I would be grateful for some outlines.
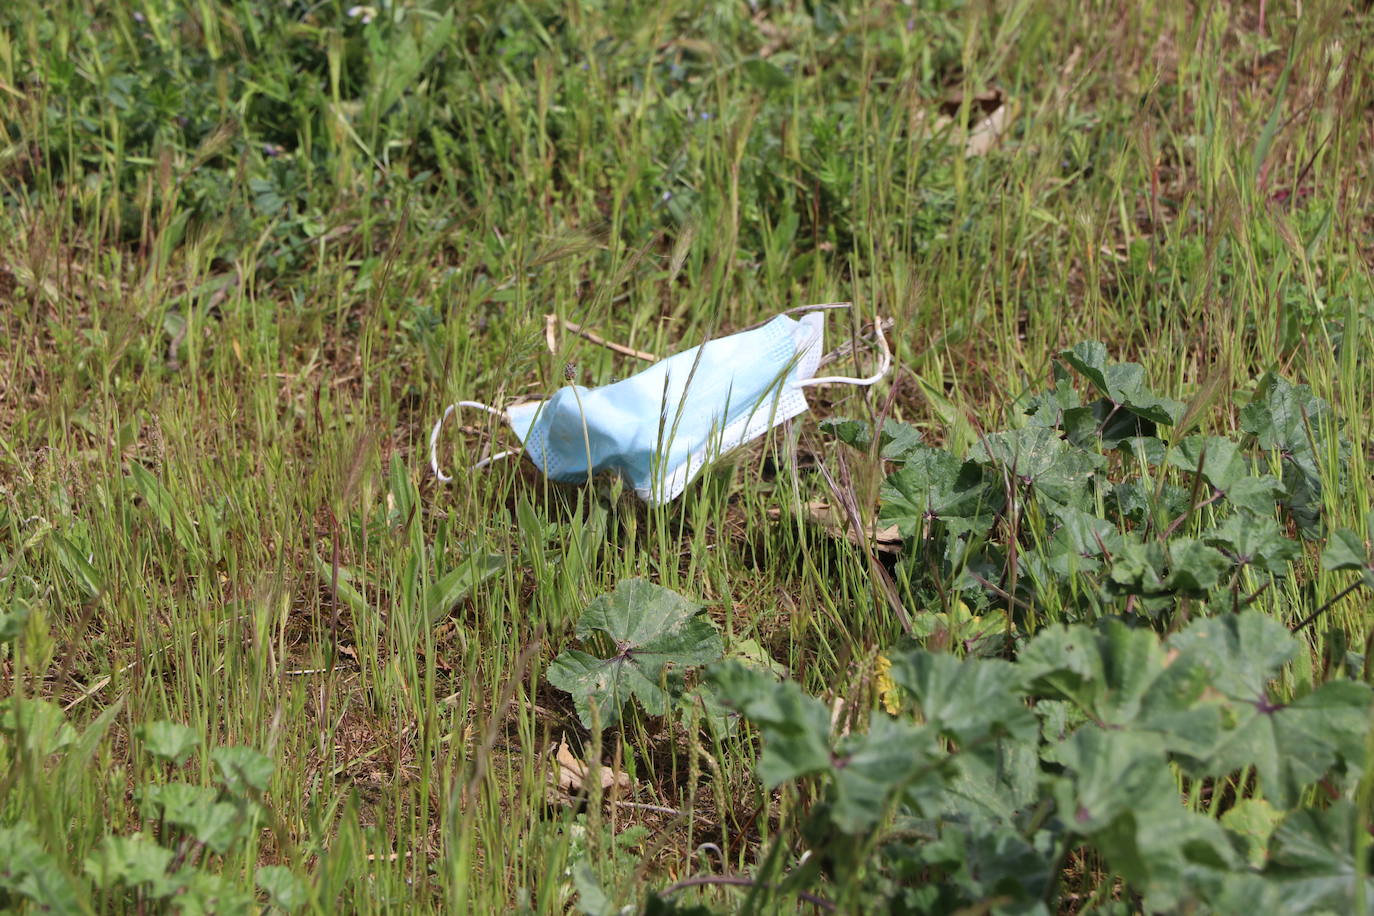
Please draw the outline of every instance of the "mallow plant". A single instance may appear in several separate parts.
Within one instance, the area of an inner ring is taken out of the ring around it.
[[[1328,404],[1272,373],[1257,381],[1234,437],[1195,433],[1204,401],[1186,405],[1150,392],[1140,365],[1110,363],[1101,344],[1086,343],[1062,352],[1051,390],[1023,398],[1014,427],[981,436],[966,455],[930,443],[905,423],[832,420],[824,428],[886,470],[876,517],[897,530],[904,548],[890,567],[900,600],[911,612],[905,637],[880,655],[865,694],[841,699],[872,709],[865,716],[836,718],[834,701],[737,651],[691,600],[635,579],[591,603],[576,630],[585,648],[564,651],[548,670],[549,682],[572,695],[584,725],[612,726],[633,702],[651,716],[670,716],[685,703],[704,702],[714,714],[690,719],[747,753],[757,739],[756,775],[764,791],[791,796],[784,821],[768,831],[749,876],[678,882],[645,901],[653,912],[701,911],[683,891],[702,884],[726,884],[746,912],[796,899],[847,911],[1053,913],[1068,905],[1068,873],[1094,870],[1093,897],[1073,905],[1108,912],[1357,912],[1374,896],[1369,851],[1371,696],[1366,655],[1351,649],[1334,611],[1347,596],[1374,587],[1374,512],[1360,531],[1329,526],[1323,506],[1346,482],[1350,449]],[[1350,579],[1321,605],[1296,603],[1315,571]],[[1327,656],[1320,677],[1292,677],[1314,666],[1306,633],[1325,625]],[[611,912],[608,894],[584,881],[583,912]]]

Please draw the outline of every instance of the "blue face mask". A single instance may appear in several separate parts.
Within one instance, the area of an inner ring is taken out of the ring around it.
[[[576,484],[604,471],[618,472],[650,505],[671,501],[709,462],[809,409],[802,389],[810,385],[833,383],[871,385],[884,376],[891,362],[880,320],[875,326],[884,357],[879,372],[871,378],[815,377],[823,351],[824,312],[811,312],[797,321],[783,314],[756,328],[707,342],[669,357],[620,382],[596,388],[568,385],[546,400],[521,404],[499,411],[476,402],[461,402],[448,408],[431,433],[431,463],[438,478],[448,480],[437,463],[437,440],[444,421],[456,406],[479,407],[507,420],[523,443],[525,455],[552,480]],[[478,465],[509,455],[507,451]]]

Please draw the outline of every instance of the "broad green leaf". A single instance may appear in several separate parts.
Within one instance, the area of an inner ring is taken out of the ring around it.
[[[168,878],[168,867],[174,857],[173,850],[163,847],[146,834],[139,832],[128,836],[107,835],[85,860],[84,869],[98,888],[107,889],[120,885],[131,887],[144,884],[151,885],[149,892],[155,898],[174,891],[178,883]]]
[[[388,524],[394,527],[401,527],[418,521],[417,505],[419,497],[418,490],[405,463],[398,454],[393,454],[388,470]]]
[[[443,575],[429,587],[426,609],[426,620],[431,627],[437,625],[451,612],[454,607],[480,585],[505,568],[506,560],[501,554],[474,553],[467,556],[453,569]]]
[[[1072,349],[1060,352],[1061,357],[1087,379],[1101,394],[1110,396],[1110,388],[1106,376],[1106,370],[1108,354],[1105,345],[1098,341],[1084,341],[1075,345]]]
[[[1107,399],[1099,399],[1087,405],[1065,411],[1063,428],[1069,442],[1081,449],[1091,450],[1119,448],[1123,443],[1142,442],[1141,449],[1147,459],[1152,458],[1156,464],[1162,457],[1162,444],[1152,448],[1148,443],[1160,443],[1155,436],[1157,429],[1155,422]],[[1133,448],[1128,454],[1136,453]]]
[[[1105,730],[1090,726],[1082,728],[1056,749],[1055,758],[1068,770],[1067,776],[1054,780],[1052,789],[1061,817],[1070,831],[1089,838],[1106,859],[1109,866],[1146,894],[1148,909],[1171,909],[1186,892],[1182,878],[1191,864],[1226,869],[1238,863],[1220,826],[1213,820],[1185,809],[1178,795],[1175,776],[1167,764],[1156,736],[1142,732]]]
[[[1167,543],[1170,568],[1165,584],[1169,590],[1187,597],[1205,597],[1219,582],[1221,578],[1230,568],[1231,564],[1224,555],[1214,548],[1192,538],[1174,538]]]
[[[1163,546],[1155,540],[1141,542],[1132,535],[1124,540],[1122,547],[1114,557],[1109,573],[1108,588],[1112,593],[1151,596],[1166,594],[1168,590],[1166,583],[1168,557]]]
[[[883,459],[900,462],[905,461],[908,454],[917,450],[921,443],[922,435],[918,429],[909,425],[889,418],[884,421],[879,440],[880,455]],[[861,451],[868,451],[872,443],[872,425],[864,421],[845,418],[831,418],[821,422],[820,430],[833,434],[843,442]]]
[[[1150,629],[1133,629],[1116,620],[1105,620],[1093,631],[1081,626],[1067,627],[1056,625],[1042,630],[1023,650],[1016,664],[1022,675],[1040,695],[1070,700],[1096,723],[1109,728],[1130,728],[1151,733],[1162,749],[1192,757],[1209,751],[1221,719],[1215,707],[1198,704],[1209,685],[1200,672],[1170,662],[1156,636]]]
[[[248,825],[247,820],[239,806],[232,803],[219,801],[219,793],[212,788],[175,782],[166,784],[145,786],[137,794],[146,817],[162,816],[169,823],[182,829],[217,853],[225,853],[247,833]]]
[[[12,696],[0,702],[0,733],[18,741],[20,745],[31,754],[42,757],[62,751],[77,740],[79,734],[68,722],[61,708],[49,700]]]
[[[618,911],[603,889],[590,863],[584,858],[578,861],[572,868],[572,874],[574,886],[578,893],[577,910],[585,916],[614,916]]]
[[[1144,384],[1144,368],[1136,363],[1108,364],[1106,348],[1100,342],[1091,341],[1078,344],[1071,349],[1062,351],[1060,356],[1086,377],[1104,397],[1155,423],[1173,425],[1182,415],[1185,405],[1175,400],[1158,396],[1149,391]]]
[[[668,695],[656,681],[649,680],[640,668],[624,664],[624,659],[605,660],[578,650],[565,650],[551,664],[546,676],[551,685],[572,695],[580,720],[589,728],[596,726],[604,728],[619,721],[621,706],[636,696],[646,712],[652,715],[664,715],[668,707]]]
[[[1261,448],[1268,451],[1308,454],[1311,450],[1309,431],[1321,441],[1324,425],[1330,422],[1330,407],[1324,400],[1314,395],[1307,385],[1296,386],[1270,371],[1263,377],[1257,387],[1254,399],[1240,411],[1241,428],[1256,437]]]
[[[897,525],[899,533],[904,538],[916,537],[931,519],[981,519],[984,526],[991,523],[996,496],[985,484],[983,471],[975,462],[963,462],[943,450],[920,446],[906,453],[904,466],[886,478],[881,490],[880,522]]]
[[[175,899],[177,911],[180,916],[256,916],[259,908],[253,895],[239,889],[225,877],[197,869],[191,869],[185,884]]]
[[[1036,740],[999,739],[994,741],[963,747],[952,758],[953,769],[939,792],[927,792],[915,802],[932,817],[947,817],[965,820],[989,820],[1008,825],[1015,824],[1020,813],[1035,803],[1041,775]]]
[[[77,777],[79,773],[88,772],[95,753],[110,727],[123,711],[125,699],[120,698],[103,709],[99,715],[85,727],[77,740],[66,748],[56,775],[57,780]]]
[[[833,435],[841,441],[861,451],[866,451],[872,441],[872,425],[865,421],[846,417],[831,417],[820,421],[819,426],[820,431]]]
[[[103,590],[103,583],[100,576],[84,553],[74,544],[61,534],[53,531],[48,540],[58,563],[78,587],[91,599],[98,597]]]
[[[977,906],[995,898],[1000,904],[990,912],[1035,916],[1050,916],[1043,902],[1056,876],[1046,849],[1028,843],[1016,829],[986,822],[963,823],[955,821],[938,823],[938,837],[917,842],[887,844],[883,851],[909,886],[933,889],[929,880],[932,873],[945,875],[941,890],[941,907],[922,906],[910,912],[978,912]],[[956,888],[963,893],[952,900]]]
[[[665,663],[690,664],[705,664],[720,658],[723,648],[713,625],[700,614],[702,608],[673,591],[653,584],[643,579],[622,580],[612,593],[600,596],[590,603],[578,623],[577,636],[587,638],[595,631],[604,632],[613,640],[618,651],[631,652],[639,665],[655,674]]]
[[[738,639],[733,641],[725,658],[736,660],[747,666],[751,666],[770,673],[779,679],[786,678],[789,673],[785,665],[779,662],[755,639]]]
[[[1068,506],[1055,506],[1051,512],[1061,524],[1054,530],[1053,541],[1047,552],[1053,553],[1057,549],[1067,550],[1083,558],[1101,556],[1105,548],[1108,553],[1115,553],[1123,540],[1115,525],[1092,513]]]
[[[1059,379],[1054,389],[1026,399],[1022,406],[1023,411],[1028,418],[1027,425],[1051,428],[1060,428],[1064,425],[1065,412],[1082,406],[1081,398],[1068,379]]]
[[[1124,520],[1128,520],[1138,525],[1152,523],[1161,528],[1188,509],[1191,504],[1191,492],[1173,484],[1165,483],[1162,488],[1147,486],[1138,481],[1129,481],[1114,485],[1109,493],[1117,514]]]
[[[1036,492],[1061,505],[1078,505],[1085,499],[1091,479],[1096,470],[1106,464],[1103,457],[1075,447],[1064,441],[1053,430],[1037,427],[988,435],[969,451],[972,460],[988,463],[998,470],[1032,486]]]
[[[1194,868],[1187,871],[1187,878],[1191,886],[1205,903],[1207,912],[1218,913],[1257,914],[1281,913],[1285,911],[1280,890],[1275,883],[1252,871],[1238,870],[1221,871],[1208,868]]]
[[[1372,563],[1369,552],[1360,536],[1355,532],[1344,528],[1333,531],[1321,556],[1322,569],[1329,571],[1335,571],[1367,568]]]
[[[162,721],[143,723],[135,728],[135,736],[143,745],[143,749],[152,756],[178,766],[185,762],[200,743],[200,736],[193,728],[177,723]]]
[[[944,780],[936,772],[937,765],[948,762],[948,756],[937,743],[933,731],[875,712],[870,718],[868,732],[852,734],[841,740],[829,768],[832,772],[833,784],[831,817],[839,829],[848,833],[859,833],[872,827],[884,816],[890,803],[897,793],[912,790],[912,783],[924,776],[932,783],[940,784]]]
[[[426,67],[447,43],[455,25],[454,10],[449,10],[442,18],[427,18],[418,40],[413,29],[398,29],[388,32],[390,40],[379,48],[372,71],[372,90],[368,93],[370,122],[376,123],[414,84]]]
[[[1224,828],[1241,838],[1247,848],[1247,859],[1252,867],[1262,868],[1267,860],[1269,839],[1284,815],[1263,798],[1246,798],[1239,801],[1219,819]]]
[[[13,826],[0,826],[0,881],[0,888],[12,889],[20,877],[32,871],[50,869],[55,866],[55,860],[43,847],[32,824],[22,821]]]
[[[337,569],[316,554],[313,558],[317,574],[322,585],[326,588],[334,590],[335,597],[345,603],[354,614],[366,615],[371,612],[366,598],[354,583],[356,577],[348,568],[341,565]]]
[[[1367,876],[1374,871],[1374,862],[1367,861],[1359,868],[1353,850],[1361,848],[1356,839],[1356,832],[1362,828],[1354,806],[1343,799],[1333,802],[1328,809],[1304,808],[1290,813],[1276,829],[1271,839],[1270,861],[1264,875],[1280,887],[1287,913],[1327,912],[1334,913],[1355,913],[1356,888],[1361,874]],[[1363,896],[1366,901],[1374,900],[1374,881],[1364,876]]]
[[[1321,512],[1323,487],[1333,482],[1323,482],[1318,457],[1333,449],[1344,457],[1350,445],[1336,433],[1329,405],[1304,385],[1295,386],[1271,372],[1263,377],[1250,404],[1243,408],[1240,416],[1242,429],[1254,436],[1262,449],[1280,454],[1283,459],[1282,480],[1286,496],[1284,502],[1305,537],[1314,539],[1320,536],[1322,527]]]
[[[1254,764],[1264,796],[1285,809],[1294,805],[1303,790],[1319,781],[1339,760],[1357,769],[1365,763],[1363,734],[1369,730],[1371,689],[1361,682],[1342,680],[1327,682],[1308,695],[1286,705],[1273,704],[1266,698],[1236,707],[1238,717],[1234,729],[1220,735],[1213,752],[1214,769],[1219,772]]]
[[[128,463],[129,477],[133,487],[151,510],[159,525],[187,552],[190,564],[204,563],[204,554],[196,530],[184,508],[158,478],[136,461]]]
[[[1061,817],[1070,831],[1088,837],[1107,828],[1120,817],[1133,815],[1136,811],[1179,804],[1175,781],[1166,763],[1163,749],[1154,735],[1127,730],[1106,730],[1089,726],[1075,732],[1055,750],[1055,760],[1071,772],[1072,777],[1056,780],[1053,790]]]
[[[27,606],[20,603],[15,603],[6,611],[0,611],[0,645],[17,640],[24,630],[31,614],[31,609]]]
[[[754,58],[743,61],[742,67],[749,80],[757,87],[770,92],[787,88],[791,85],[791,78],[779,67],[767,60],[760,58]]]
[[[890,677],[916,701],[927,725],[964,747],[1002,734],[1024,740],[1033,737],[1037,728],[1036,720],[1023,699],[1022,669],[999,659],[958,659],[951,655],[917,650],[894,657]]]
[[[34,903],[38,912],[73,913],[86,911],[78,899],[77,890],[56,857],[43,848],[32,825],[22,822],[12,827],[0,826],[0,891],[26,898]],[[0,902],[5,902],[6,893],[0,893]],[[22,906],[17,912],[27,912]]]
[[[1097,635],[1086,627],[1055,623],[1043,628],[1020,652],[1016,663],[1026,684],[1035,694],[1064,698],[1087,710],[1094,707],[1105,676]]]
[[[230,792],[237,795],[243,795],[246,788],[260,794],[266,792],[274,769],[272,760],[254,749],[246,747],[220,747],[214,749],[210,755],[217,768],[219,782]]]
[[[1081,626],[1067,627],[1057,624],[1044,629],[1022,650],[1016,665],[1020,675],[1037,690],[1072,701],[1100,723],[1118,726],[1128,724],[1135,718],[1147,690],[1164,669],[1164,656],[1157,637],[1150,630],[1129,628],[1122,621],[1106,620],[1096,632]]]
[[[1117,441],[1114,446],[1118,452],[1125,456],[1137,466],[1159,466],[1165,463],[1167,452],[1167,446],[1163,441],[1152,435],[1139,435],[1122,438]]]
[[[1204,541],[1222,550],[1237,565],[1254,567],[1278,577],[1286,576],[1292,563],[1302,552],[1297,543],[1285,537],[1277,522],[1271,517],[1251,518],[1236,514],[1228,517],[1222,524],[1203,535]]]
[[[1281,624],[1264,614],[1248,610],[1240,614],[1196,620],[1169,639],[1168,646],[1180,654],[1177,662],[1197,666],[1204,672],[1209,683],[1226,696],[1251,702],[1267,697],[1267,685],[1296,653],[1299,646],[1291,633]]]
[[[1190,597],[1204,597],[1219,584],[1221,576],[1232,566],[1226,557],[1216,549],[1191,538],[1173,538],[1165,546],[1156,541],[1141,542],[1132,537],[1126,537],[1114,558],[1107,582],[1110,593],[1137,595],[1147,597],[1174,595]]]
[[[1151,801],[1144,802],[1131,814],[1120,818],[1092,839],[1111,867],[1143,894],[1145,912],[1176,912],[1184,908],[1180,905],[1194,896],[1191,877],[1200,868],[1224,875],[1241,867],[1242,862],[1220,824],[1212,818],[1186,809],[1176,797],[1161,796]]]
[[[666,665],[681,667],[703,665],[721,658],[724,645],[714,625],[700,613],[701,608],[674,592],[640,579],[620,581],[613,593],[600,596],[589,605],[578,623],[577,635],[585,640],[598,630],[611,638],[615,654],[606,660],[572,649],[555,659],[548,672],[549,683],[571,694],[584,724],[592,723],[591,705],[595,704],[602,727],[615,723],[623,704],[635,696],[651,715],[665,714],[669,697],[660,684]]]
[[[255,882],[268,896],[269,902],[287,912],[295,910],[307,903],[310,897],[309,890],[305,883],[287,867],[279,865],[271,865],[258,868],[255,873]]]
[[[1169,464],[1186,472],[1197,473],[1200,465],[1203,478],[1213,487],[1224,492],[1229,491],[1235,483],[1251,474],[1251,464],[1233,441],[1222,437],[1193,436],[1182,440],[1169,450],[1167,460]]]
[[[777,682],[768,674],[735,661],[728,661],[712,666],[707,673],[707,679],[717,691],[723,702],[736,709],[759,730],[763,738],[763,751],[757,767],[759,777],[768,789],[789,780],[828,770],[832,764],[829,711],[821,701],[804,693],[794,681]]]
[[[678,708],[684,711],[702,715],[713,733],[723,736],[736,734],[739,718],[734,712],[720,697],[712,684],[704,682],[689,690],[679,684],[675,684],[673,689],[678,695]],[[668,675],[675,681],[684,680],[671,670]]]
[[[1231,504],[1259,517],[1272,517],[1279,501],[1283,498],[1285,492],[1282,483],[1271,475],[1266,474],[1252,477],[1244,477],[1234,482],[1226,491],[1226,497]]]

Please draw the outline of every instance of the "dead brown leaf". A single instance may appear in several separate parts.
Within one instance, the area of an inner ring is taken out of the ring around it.
[[[968,102],[968,131],[965,141],[965,157],[984,156],[995,147],[1009,127],[1014,107],[1001,90],[994,88],[973,95]],[[932,134],[938,134],[954,125],[964,105],[964,97],[961,91],[956,90],[946,95],[936,107],[933,114],[924,110],[915,112],[912,123],[913,130],[925,129]]]
[[[565,742],[559,742],[555,749],[555,771],[551,772],[551,777],[559,788],[571,792],[581,791],[587,784],[590,777],[590,767],[574,755]],[[600,786],[604,790],[613,786],[627,790],[633,788],[633,782],[627,773],[615,771],[609,766],[601,765],[598,769]]]
[[[843,516],[829,502],[822,500],[812,500],[805,504],[806,515],[809,521],[822,527],[832,536],[845,538],[859,546],[853,527],[847,523]],[[890,525],[879,528],[875,520],[869,526],[868,536],[874,550],[887,553],[896,553],[900,551],[902,540],[896,525]],[[775,519],[781,517],[781,510],[774,508],[768,512],[770,518]]]

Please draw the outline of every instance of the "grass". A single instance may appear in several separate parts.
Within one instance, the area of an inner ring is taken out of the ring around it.
[[[902,634],[861,551],[805,521],[795,501],[830,497],[815,468],[839,448],[808,420],[722,463],[672,505],[651,510],[602,481],[593,489],[550,485],[519,459],[439,485],[426,470],[428,425],[458,397],[500,403],[557,389],[570,362],[585,385],[612,381],[644,365],[566,332],[546,346],[546,313],[659,356],[807,302],[853,299],[856,317],[830,317],[832,339],[875,313],[893,317],[894,375],[873,392],[817,392],[814,415],[896,415],[959,450],[1006,423],[1018,395],[1046,384],[1054,354],[1083,338],[1103,339],[1115,360],[1138,359],[1159,392],[1200,403],[1199,429],[1234,434],[1245,395],[1265,371],[1278,370],[1329,401],[1354,447],[1346,489],[1325,494],[1330,524],[1359,529],[1374,500],[1369,443],[1374,437],[1374,180],[1370,168],[1374,18],[1356,3],[1241,5],[1046,3],[647,4],[379,4],[369,23],[337,3],[15,1],[0,12],[0,605],[32,610],[22,637],[0,656],[0,694],[50,697],[79,729],[111,716],[86,765],[0,776],[2,822],[33,821],[73,875],[102,835],[142,826],[132,790],[168,775],[134,747],[138,724],[163,719],[190,725],[208,746],[246,744],[272,756],[268,829],[212,869],[247,888],[256,865],[279,863],[313,879],[312,909],[347,912],[565,910],[573,899],[572,866],[587,853],[624,903],[698,872],[751,874],[769,838],[804,799],[759,789],[750,742],[712,743],[689,725],[636,716],[596,740],[542,676],[588,600],[637,575],[702,599],[733,642],[752,638],[813,692],[860,701],[871,693],[873,657]],[[632,779],[613,804],[560,801],[544,776],[560,739]],[[460,469],[514,440],[487,416],[462,413],[443,439],[447,466]],[[1283,604],[1297,620],[1347,584],[1317,569],[1312,548]],[[500,568],[431,622],[436,581],[472,557]],[[1012,112],[1005,135],[983,156],[962,154],[990,91]],[[1356,646],[1370,635],[1369,609],[1353,597],[1330,612]],[[1081,862],[1070,899],[1087,899],[1108,877]],[[875,499],[878,468],[852,467],[856,492]],[[704,887],[701,900],[729,907],[734,890]],[[196,756],[180,778],[207,780],[210,763]]]

